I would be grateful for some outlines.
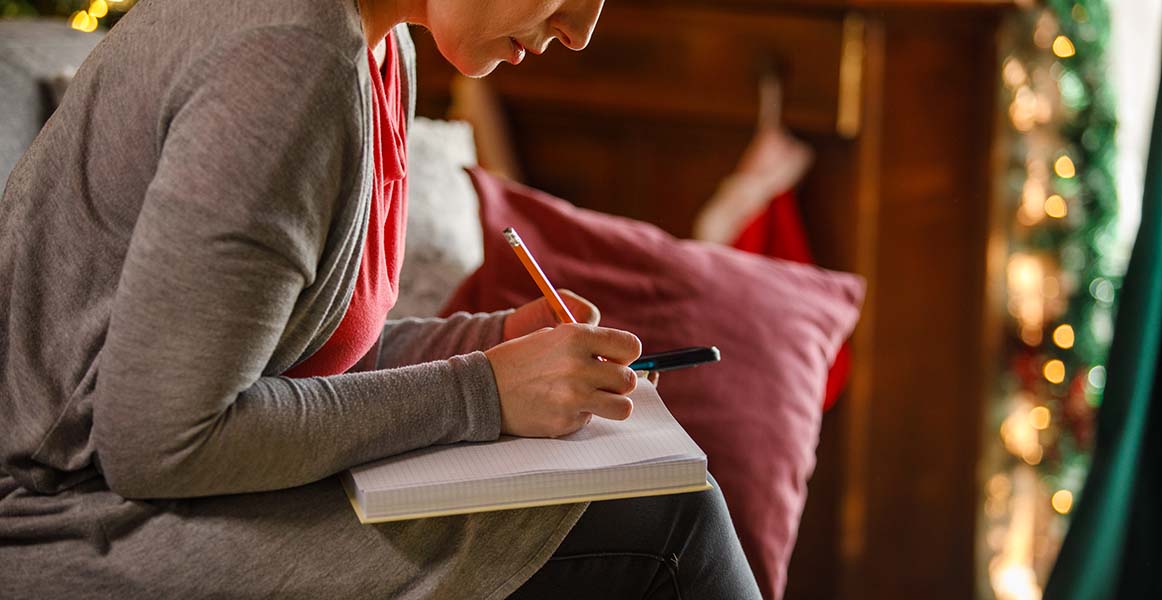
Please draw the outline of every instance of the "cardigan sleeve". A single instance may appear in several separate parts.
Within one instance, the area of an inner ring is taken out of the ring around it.
[[[458,312],[445,318],[409,318],[387,321],[381,336],[380,351],[376,365],[380,369],[409,365],[489,348],[502,342],[504,320],[514,309],[490,313],[476,313]]]
[[[498,397],[490,365],[480,351],[401,368],[305,379],[262,376],[301,292],[313,282],[336,206],[362,160],[361,86],[355,63],[321,38],[292,27],[270,27],[245,33],[192,64],[176,89],[181,101],[168,124],[157,167],[133,231],[100,356],[93,412],[93,438],[98,464],[112,490],[126,497],[186,497],[273,490],[315,481],[359,463],[433,444],[494,439],[500,434]]]

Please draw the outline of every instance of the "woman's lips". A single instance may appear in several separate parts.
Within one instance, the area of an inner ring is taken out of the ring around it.
[[[512,47],[512,52],[509,61],[511,64],[516,65],[520,64],[523,60],[526,54],[526,48],[515,39],[510,37],[509,39]]]

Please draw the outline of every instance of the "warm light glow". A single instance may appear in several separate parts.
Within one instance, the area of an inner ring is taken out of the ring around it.
[[[1028,452],[1022,455],[1023,460],[1030,465],[1034,466],[1039,465],[1043,458],[1043,448],[1039,445],[1036,446]]]
[[[1055,329],[1053,335],[1053,340],[1056,345],[1061,348],[1066,349],[1072,348],[1075,342],[1075,333],[1071,325],[1067,324],[1062,324]]]
[[[1017,399],[1012,412],[1005,418],[1000,427],[1000,436],[1005,447],[1011,454],[1024,460],[1030,464],[1038,464],[1041,460],[1043,451],[1040,443],[1038,431],[1031,426],[1030,412],[1033,407],[1029,396],[1021,394]]]
[[[1040,343],[1040,330],[1044,327],[1045,315],[1045,301],[1043,288],[1045,277],[1045,266],[1038,256],[1022,253],[1014,253],[1010,257],[1007,269],[1007,283],[1009,298],[1015,308],[1015,315],[1022,332],[1022,339],[1032,345]]]
[[[1070,512],[1073,502],[1073,495],[1071,491],[1062,489],[1054,493],[1051,499],[1051,503],[1055,511],[1061,514],[1066,514]]]
[[[1076,169],[1072,160],[1067,155],[1063,155],[1057,159],[1054,165],[1054,171],[1060,178],[1067,179],[1073,178],[1076,174]]]
[[[1066,35],[1059,35],[1053,40],[1052,49],[1054,54],[1060,58],[1068,58],[1073,57],[1076,53],[1075,47],[1071,40]]]
[[[1036,475],[1033,469],[1025,467],[1014,470],[1012,502],[1007,530],[1000,533],[1002,537],[1002,549],[988,564],[989,581],[997,600],[1040,600],[1042,595],[1033,566],[1035,538],[1037,505],[1032,492],[1037,485]]]
[[[1051,416],[1049,409],[1044,406],[1037,406],[1031,410],[1028,417],[1029,423],[1034,429],[1043,430],[1047,428],[1050,424]]]
[[[1024,67],[1020,61],[1014,57],[1010,57],[1005,62],[1002,71],[1004,79],[1010,87],[1015,88],[1024,84],[1027,80],[1027,73]]]
[[[1027,84],[1017,88],[1017,93],[1013,93],[1013,100],[1009,108],[1009,116],[1014,128],[1023,133],[1031,132],[1037,124],[1038,110],[1040,103],[1036,93]]]
[[[1045,298],[1054,299],[1060,295],[1060,282],[1058,278],[1053,276],[1047,276],[1043,282],[1043,294]]]
[[[1012,486],[1010,479],[1004,473],[997,473],[990,478],[987,484],[987,489],[990,496],[1001,498],[1007,497],[1010,494]]]
[[[1040,345],[1043,339],[1042,329],[1039,327],[1020,327],[1020,336],[1022,341],[1027,345],[1031,347],[1036,347]]]
[[[1035,571],[1029,566],[1018,564],[1006,564],[990,570],[991,580],[997,600],[1037,600],[1042,597],[1040,588],[1037,583]]]
[[[1011,286],[1023,291],[1031,289],[1035,287],[1039,288],[1043,278],[1043,270],[1036,257],[1024,254],[1015,254],[1010,258],[1009,269],[1009,278]]]
[[[1056,359],[1051,359],[1045,363],[1043,370],[1044,377],[1052,383],[1059,384],[1063,382],[1065,378],[1065,372],[1066,370],[1063,361]]]
[[[998,498],[990,498],[986,500],[984,508],[987,516],[994,519],[1002,517],[1007,509],[1005,500]]]
[[[1066,203],[1062,196],[1055,194],[1048,197],[1045,202],[1044,207],[1045,212],[1049,217],[1060,219],[1068,215],[1068,208]]]
[[[1021,208],[1018,215],[1022,224],[1028,226],[1037,224],[1044,218],[1045,212],[1046,193],[1044,185],[1031,172],[1023,185]]]
[[[88,9],[88,13],[93,17],[98,18],[102,18],[108,14],[108,6],[104,0],[92,0]]]
[[[77,11],[71,16],[69,24],[71,28],[81,31],[92,31],[96,28],[89,29],[90,21],[95,21],[86,11]]]
[[[1050,13],[1050,11],[1043,11],[1038,19],[1033,34],[1033,40],[1036,45],[1041,48],[1050,48],[1058,29],[1057,23]]]
[[[1005,530],[1002,526],[994,526],[989,529],[986,537],[989,548],[995,552],[999,551],[1003,548],[1005,540]]]

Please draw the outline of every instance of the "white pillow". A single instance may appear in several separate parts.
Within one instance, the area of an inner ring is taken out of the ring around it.
[[[438,121],[416,116],[408,134],[408,206],[405,254],[399,284],[399,299],[389,315],[391,319],[434,316],[463,279],[477,269],[483,262],[483,247],[477,195],[463,166],[476,165],[476,158],[472,128],[465,122]]]

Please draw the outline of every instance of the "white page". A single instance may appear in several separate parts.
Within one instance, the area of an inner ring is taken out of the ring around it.
[[[399,455],[352,469],[354,483],[365,492],[420,486],[444,482],[454,482],[496,478],[514,474],[549,470],[558,471],[584,470],[660,460],[678,456],[704,457],[704,454],[669,413],[652,384],[640,377],[636,389],[630,396],[634,403],[632,415],[624,421],[614,421],[595,416],[589,424],[571,435],[554,439],[503,436],[496,442],[454,444],[431,447]]]

